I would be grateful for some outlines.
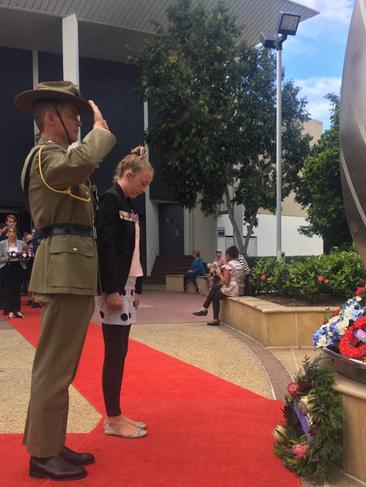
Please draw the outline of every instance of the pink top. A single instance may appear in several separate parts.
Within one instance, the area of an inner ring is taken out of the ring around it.
[[[138,277],[143,276],[143,272],[140,260],[140,227],[138,222],[136,220],[135,225],[135,246],[130,269],[129,273],[129,277]]]
[[[226,261],[224,257],[222,256],[218,259],[216,258],[214,262],[218,264],[216,265],[221,268],[222,266],[226,264]]]

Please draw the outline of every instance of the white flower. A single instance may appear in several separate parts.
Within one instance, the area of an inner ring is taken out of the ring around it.
[[[320,337],[318,341],[316,347],[317,345],[317,348],[321,347],[325,347],[327,344],[327,339],[325,335],[324,335]]]
[[[349,318],[345,319],[343,319],[337,326],[340,335],[343,335],[349,326]]]
[[[299,401],[299,407],[300,411],[304,414],[310,413],[313,410],[314,406],[314,398],[315,398],[314,394],[310,394],[306,396],[303,396]]]

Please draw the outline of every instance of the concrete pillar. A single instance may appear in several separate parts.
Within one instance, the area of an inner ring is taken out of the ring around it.
[[[145,204],[146,226],[146,272],[148,276],[150,276],[156,257],[159,253],[159,210],[158,203],[152,202],[150,198],[150,189],[148,188],[145,194]],[[144,102],[144,131],[148,130],[149,123],[148,122],[148,102]]]
[[[75,14],[72,14],[62,19],[62,38],[63,52],[62,50],[63,58],[63,79],[66,81],[70,81],[76,85],[80,90],[79,77],[79,53],[78,30],[78,21]],[[80,128],[79,131],[79,141],[70,145],[69,149],[75,148],[80,143]]]
[[[63,57],[63,77],[65,81],[71,81],[79,88],[79,53],[78,30],[78,21],[75,14],[72,14],[62,19],[62,35]]]
[[[235,205],[234,208],[234,217],[237,224],[238,225],[241,237],[242,242],[243,240],[243,212],[244,210],[243,205]],[[238,241],[237,243],[236,239],[234,235],[234,244],[238,246]]]

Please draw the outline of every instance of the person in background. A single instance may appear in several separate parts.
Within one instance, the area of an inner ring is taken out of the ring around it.
[[[97,235],[99,262],[103,295],[97,299],[101,319],[105,350],[102,379],[103,393],[107,417],[104,423],[105,434],[130,439],[140,438],[147,435],[146,425],[139,421],[135,421],[122,414],[120,403],[121,387],[131,325],[135,322],[136,310],[139,304],[139,296],[142,291],[143,270],[140,260],[140,227],[138,216],[133,207],[131,200],[144,193],[152,181],[154,171],[148,160],[145,147],[137,147],[118,164],[116,171],[115,184],[100,197],[97,221]]]
[[[3,285],[2,274],[2,270],[0,267],[0,309],[3,309]],[[6,226],[4,222],[0,222],[0,241],[6,240]]]
[[[35,231],[33,228],[31,233],[27,233],[24,237],[25,245],[26,243],[26,248],[28,255],[27,267],[25,272],[23,290],[24,288],[24,295],[28,296],[27,304],[33,308],[40,308],[41,306],[35,299],[32,293],[29,292],[29,285],[33,267],[34,261],[34,257],[36,249],[36,241],[34,238]]]
[[[220,300],[224,299],[228,296],[239,296],[240,288],[244,283],[244,270],[242,264],[238,261],[239,253],[237,246],[232,246],[226,249],[225,256],[226,263],[221,270],[217,268],[217,276],[221,279],[221,284],[212,288],[209,293],[202,307],[199,311],[191,313],[196,316],[207,316],[209,307],[212,302],[213,309],[213,320],[206,324],[210,326],[219,326],[220,324],[219,316],[220,308]]]
[[[4,222],[0,222],[0,241],[3,240],[5,240],[7,238],[6,235],[6,224]]]
[[[217,275],[216,270],[217,268],[221,269],[223,265],[225,265],[226,262],[221,249],[217,249],[215,253],[215,259],[212,264],[207,264],[207,265],[209,269],[209,274],[207,278],[207,285],[208,289],[210,289],[218,283],[221,281]]]
[[[21,311],[21,287],[26,266],[25,261],[22,256],[25,245],[21,240],[17,240],[16,229],[11,226],[7,228],[7,240],[0,241],[0,265],[3,282],[3,303],[4,315],[11,319],[16,318],[23,318],[24,316]]]
[[[8,214],[6,217],[5,223],[5,227],[1,233],[0,231],[0,241],[8,239],[7,238],[7,230],[9,227],[13,227],[16,228],[17,223],[17,219],[15,215],[11,214]]]
[[[190,267],[184,275],[184,292],[187,292],[187,287],[188,281],[192,282],[195,288],[196,293],[198,293],[199,289],[196,281],[197,277],[203,275],[205,272],[205,265],[200,255],[199,250],[194,250],[192,253],[193,260]]]

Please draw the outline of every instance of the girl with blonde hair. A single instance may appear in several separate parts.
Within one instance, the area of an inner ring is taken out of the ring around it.
[[[152,181],[154,171],[148,159],[146,148],[139,146],[132,150],[130,154],[124,157],[117,166],[113,186],[100,197],[97,221],[97,238],[102,290],[100,301],[100,311],[105,349],[102,383],[104,399],[107,415],[104,425],[105,434],[118,436],[131,439],[144,437],[147,433],[146,425],[140,421],[133,420],[122,413],[120,405],[120,395],[131,324],[135,322],[136,310],[139,304],[139,296],[142,291],[143,270],[140,259],[140,229],[139,218],[131,201],[144,193]]]

